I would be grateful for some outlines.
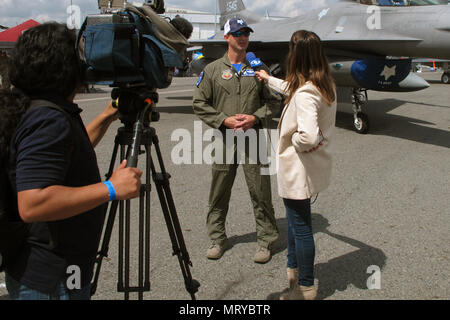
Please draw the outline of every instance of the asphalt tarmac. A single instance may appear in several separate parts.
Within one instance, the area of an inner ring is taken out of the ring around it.
[[[320,194],[312,207],[314,235],[316,246],[315,277],[319,290],[317,299],[362,299],[449,299],[450,251],[450,214],[450,86],[439,83],[441,73],[420,73],[432,86],[424,91],[409,93],[389,93],[369,92],[370,101],[365,110],[372,122],[369,134],[361,135],[353,132],[352,114],[337,112],[333,179],[329,188]],[[191,156],[186,157],[194,162],[194,126],[198,119],[193,113],[191,105],[195,78],[176,78],[170,88],[159,91],[160,99],[157,108],[161,115],[160,122],[151,123],[158,135],[166,169],[171,174],[170,185],[187,249],[193,265],[190,269],[193,278],[202,284],[195,296],[201,300],[254,300],[277,299],[286,288],[287,222],[282,201],[277,194],[276,176],[272,176],[272,195],[280,236],[274,246],[272,259],[264,265],[253,263],[253,256],[257,248],[254,217],[242,169],[239,169],[233,189],[227,221],[227,233],[232,247],[217,261],[206,260],[205,253],[210,243],[206,234],[205,221],[212,170],[208,164],[175,164],[172,152],[181,141],[172,141],[171,137],[178,128],[190,133]],[[152,181],[151,201],[150,264],[151,291],[143,295],[146,300],[187,300],[191,297],[186,290],[177,257],[172,255],[172,246],[155,187]],[[116,219],[108,257],[103,263],[97,292],[93,299],[104,300],[123,300],[124,294],[117,292],[118,242]],[[110,96],[108,88],[99,87],[95,93],[77,95],[76,101],[84,111],[82,115],[86,124],[106,106]],[[118,120],[112,126],[96,149],[101,176],[107,172],[111,157],[116,133],[121,124]],[[132,223],[131,284],[137,285],[137,201],[133,201],[131,208]],[[139,167],[144,170],[145,154],[139,157]],[[0,286],[0,299],[7,299],[6,290]],[[131,294],[130,299],[136,299],[137,295]],[[5,281],[2,273],[0,283]],[[203,148],[209,144],[203,141]]]

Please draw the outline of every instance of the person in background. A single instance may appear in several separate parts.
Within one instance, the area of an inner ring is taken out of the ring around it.
[[[188,40],[191,36],[193,31],[193,27],[191,23],[187,20],[184,18],[177,15],[176,17],[170,20],[170,23]]]

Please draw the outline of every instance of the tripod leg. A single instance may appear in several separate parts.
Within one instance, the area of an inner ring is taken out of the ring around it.
[[[130,227],[131,222],[130,211],[130,201],[126,199],[125,204],[125,243],[124,247],[125,251],[124,268],[125,285],[124,290],[125,300],[129,300],[130,278],[130,231],[131,225]]]
[[[130,287],[130,244],[131,222],[131,200],[124,200],[126,201],[121,201],[123,206],[124,203],[125,211],[121,213],[123,215],[121,227],[122,231],[124,234],[122,237],[123,241],[119,247],[122,251],[120,260],[123,263],[119,263],[119,274],[122,274],[124,278],[124,283],[122,283],[122,289],[124,293],[124,299],[129,301]],[[130,151],[130,147],[128,147],[127,154],[128,155]]]
[[[146,153],[146,175],[145,198],[145,258],[145,288],[149,291],[151,286],[150,281],[150,230],[151,224],[150,220],[151,200],[151,157],[149,144],[145,145]]]
[[[146,169],[146,177],[145,184],[141,185],[139,201],[139,237],[138,250],[139,254],[138,271],[138,299],[143,301],[143,293],[146,291],[150,291],[150,202],[151,180],[149,160],[147,156]]]
[[[110,212],[108,216],[105,230],[102,243],[96,259],[96,268],[94,274],[93,281],[91,285],[91,296],[93,296],[97,289],[99,277],[100,272],[103,258],[108,256],[109,244],[115,219],[117,210],[117,201],[114,201],[111,205]],[[109,179],[112,175],[119,146],[119,145],[116,141],[113,151],[108,172],[105,178]],[[108,210],[108,205],[105,205],[105,217]]]
[[[119,224],[118,247],[118,276],[117,289],[119,292],[123,292],[124,288],[123,270],[124,266],[123,267],[124,245],[124,202],[120,200],[119,215]],[[121,145],[121,152],[120,156],[121,162],[125,155],[125,146]]]
[[[139,229],[138,252],[139,252],[138,259],[138,289],[139,287],[138,298],[139,300],[143,300],[144,284],[144,246],[144,206],[145,202],[144,193],[144,187],[141,187],[140,193],[139,204]]]
[[[153,179],[155,183],[165,220],[172,243],[173,250],[173,254],[177,255],[182,273],[185,281],[186,290],[190,293],[192,300],[195,300],[195,294],[198,290],[200,284],[195,280],[192,277],[189,266],[192,266],[186,247],[177,214],[170,188],[169,177],[165,169],[158,142],[158,138],[154,134],[153,141],[158,159],[159,165],[161,169],[162,173],[157,173],[152,159],[151,161],[151,167],[153,174]]]
[[[164,183],[162,184],[171,216],[173,223],[174,228],[177,235],[180,235],[180,248],[186,259],[189,265],[192,266],[185,244],[181,228],[177,214],[173,198],[170,187],[170,181],[169,183],[170,175],[166,172],[165,168],[158,142],[158,139],[155,135],[155,139],[154,143],[159,165],[160,165],[162,177]]]
[[[103,258],[108,256],[109,247],[109,243],[111,238],[112,231],[116,215],[117,209],[118,201],[114,201],[111,205],[110,212],[108,218],[102,245],[97,257],[96,262],[97,267],[95,271],[93,283],[91,285],[91,296],[95,294],[97,288],[99,277],[100,271],[102,264]]]
[[[119,147],[119,144],[116,140],[115,144],[111,158],[109,169],[107,174],[106,175],[106,179],[108,179],[112,176],[113,170],[114,172],[115,162],[116,160]]]

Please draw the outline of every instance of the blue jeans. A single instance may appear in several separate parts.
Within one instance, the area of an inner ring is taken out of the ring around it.
[[[6,273],[5,281],[9,296],[11,300],[90,300],[90,285],[78,290],[68,290],[65,286],[62,282],[59,287],[53,293],[49,294],[43,293],[33,289],[31,289],[21,284]]]
[[[286,210],[286,214],[288,223],[288,242],[287,267],[293,269],[298,268],[299,274],[298,284],[305,286],[310,286],[314,285],[314,271],[315,245],[313,235],[311,219],[311,210],[310,199],[302,200],[283,199]]]

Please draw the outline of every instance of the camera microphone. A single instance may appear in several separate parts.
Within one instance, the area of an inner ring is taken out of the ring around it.
[[[263,65],[263,64],[259,58],[257,58],[253,52],[249,52],[246,54],[246,58],[250,65],[255,71],[259,71]]]

